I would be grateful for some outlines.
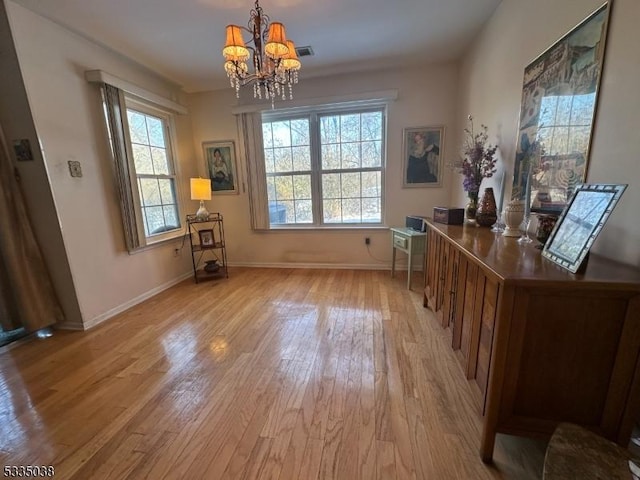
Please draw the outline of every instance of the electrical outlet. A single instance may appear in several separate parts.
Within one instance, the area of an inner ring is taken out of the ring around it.
[[[370,237],[365,237],[365,245],[369,245],[371,244],[371,240]]]

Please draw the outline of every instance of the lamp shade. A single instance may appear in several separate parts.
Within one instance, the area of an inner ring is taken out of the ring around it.
[[[242,37],[240,27],[236,25],[228,25],[226,28],[226,42],[222,52],[226,60],[246,61],[249,57],[249,52]]]
[[[190,178],[191,200],[211,200],[211,179],[195,178]]]
[[[301,69],[301,62],[300,62],[296,52],[294,43],[289,40],[286,41],[289,52],[283,57],[282,64],[285,69],[295,71]]]
[[[281,58],[287,54],[288,50],[285,29],[284,25],[282,23],[274,22],[269,25],[268,39],[264,49],[267,55],[273,58]]]

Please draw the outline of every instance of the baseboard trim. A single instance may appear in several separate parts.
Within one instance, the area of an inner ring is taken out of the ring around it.
[[[191,270],[176,278],[158,286],[116,307],[85,322],[84,322],[82,330],[87,330],[94,327],[99,324],[136,305],[189,278],[193,277],[193,273]],[[76,328],[67,328],[71,330]]]
[[[269,268],[293,268],[300,269],[304,268],[311,269],[339,269],[362,270],[391,270],[391,265],[386,263],[378,265],[372,264],[345,264],[323,263],[268,263],[246,262],[235,262],[229,263],[229,267]],[[396,271],[407,271],[408,265],[406,264],[396,264]]]

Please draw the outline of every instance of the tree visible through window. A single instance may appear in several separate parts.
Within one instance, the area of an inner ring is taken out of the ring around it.
[[[379,108],[353,112],[327,113],[311,113],[303,117],[263,121],[263,135],[270,224],[373,224],[382,223],[382,191],[384,156],[383,152],[384,124],[384,110]]]
[[[127,108],[127,116],[131,149],[135,171],[145,236],[148,237],[179,229],[180,225],[175,184],[175,174],[168,135],[167,119],[131,108]]]

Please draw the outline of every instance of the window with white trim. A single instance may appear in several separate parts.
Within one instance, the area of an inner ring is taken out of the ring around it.
[[[137,192],[136,199],[136,213],[139,217],[138,225],[142,225],[140,234],[147,239],[147,243],[151,243],[175,236],[181,230],[180,211],[178,201],[176,174],[172,141],[173,122],[170,114],[131,100],[126,98],[126,120],[125,137],[130,151],[131,167],[135,175],[131,176],[133,192]]]
[[[302,113],[265,113],[262,118],[262,131],[270,226],[292,226],[374,225],[383,223],[383,194],[385,155],[385,106],[355,109],[319,109]]]

